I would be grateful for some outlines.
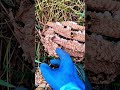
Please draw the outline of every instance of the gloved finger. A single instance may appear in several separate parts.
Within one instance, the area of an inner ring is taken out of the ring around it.
[[[41,64],[40,65],[41,72],[46,82],[52,87],[54,87],[55,82],[53,81],[55,81],[54,78],[54,69],[52,72],[52,70],[48,65],[48,64],[43,63]]]
[[[74,65],[72,60],[69,54],[65,51],[59,48],[56,48],[56,52],[58,55],[61,61],[60,66],[60,68],[64,69],[65,72],[69,72],[69,69],[70,71],[73,65]]]
[[[51,59],[50,62],[52,65],[60,65],[60,59]]]
[[[52,70],[49,66],[48,64],[44,63],[40,64],[41,73],[42,72],[51,72]]]
[[[49,82],[52,77],[51,72],[52,74],[52,69],[47,65],[49,64],[43,63],[41,64],[40,65],[40,69],[42,74],[45,79],[45,80]]]

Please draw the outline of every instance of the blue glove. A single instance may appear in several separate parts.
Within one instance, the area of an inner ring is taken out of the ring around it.
[[[59,68],[54,69],[50,68],[48,64],[42,63],[40,66],[41,71],[44,78],[51,87],[55,90],[74,90],[72,89],[77,90],[85,90],[85,86],[82,80],[81,81],[78,75],[74,64],[71,58],[68,53],[63,50],[59,48],[57,48],[56,51],[57,55],[58,53],[59,59],[54,59],[50,60],[50,63],[53,65],[57,64],[58,66],[59,64]]]

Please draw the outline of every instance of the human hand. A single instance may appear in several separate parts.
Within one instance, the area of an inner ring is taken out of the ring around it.
[[[41,71],[44,78],[51,87],[55,90],[60,90],[60,88],[70,83],[74,84],[75,86],[79,88],[79,90],[85,90],[85,86],[83,82],[79,77],[76,70],[75,66],[71,58],[68,53],[63,50],[59,48],[57,48],[56,51],[57,55],[58,53],[59,59],[54,59],[50,60],[50,63],[53,65],[57,64],[58,66],[59,64],[59,68],[52,69],[48,64],[42,63],[40,66]],[[70,90],[69,88],[68,90]]]

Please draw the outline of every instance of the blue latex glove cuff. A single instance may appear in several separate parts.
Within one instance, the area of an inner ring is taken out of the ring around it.
[[[76,84],[72,82],[69,83],[61,87],[60,90],[82,90],[77,86],[76,85]]]

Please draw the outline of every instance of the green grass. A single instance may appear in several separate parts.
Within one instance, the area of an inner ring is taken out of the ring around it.
[[[19,44],[16,41],[15,37],[11,34],[12,35],[8,37],[7,34],[4,33],[11,33],[9,32],[5,32],[5,30],[1,30],[0,35],[0,85],[4,86],[3,88],[6,90],[10,90],[14,87],[16,86],[20,86],[23,81],[23,80],[27,79],[26,80],[30,77],[31,77],[32,73],[31,70],[21,57],[18,53],[19,49],[17,48]],[[16,69],[14,66],[14,65],[15,63],[17,67]],[[9,30],[8,28],[6,31]]]
[[[36,12],[35,10],[36,14],[36,18],[40,20],[38,21],[44,24],[48,22],[49,21],[65,21],[70,20],[71,22],[71,20],[76,22],[78,23],[82,22],[83,18],[80,17],[84,17],[80,15],[83,13],[84,13],[85,6],[84,2],[81,1],[83,0],[36,0],[36,4],[35,6]]]

